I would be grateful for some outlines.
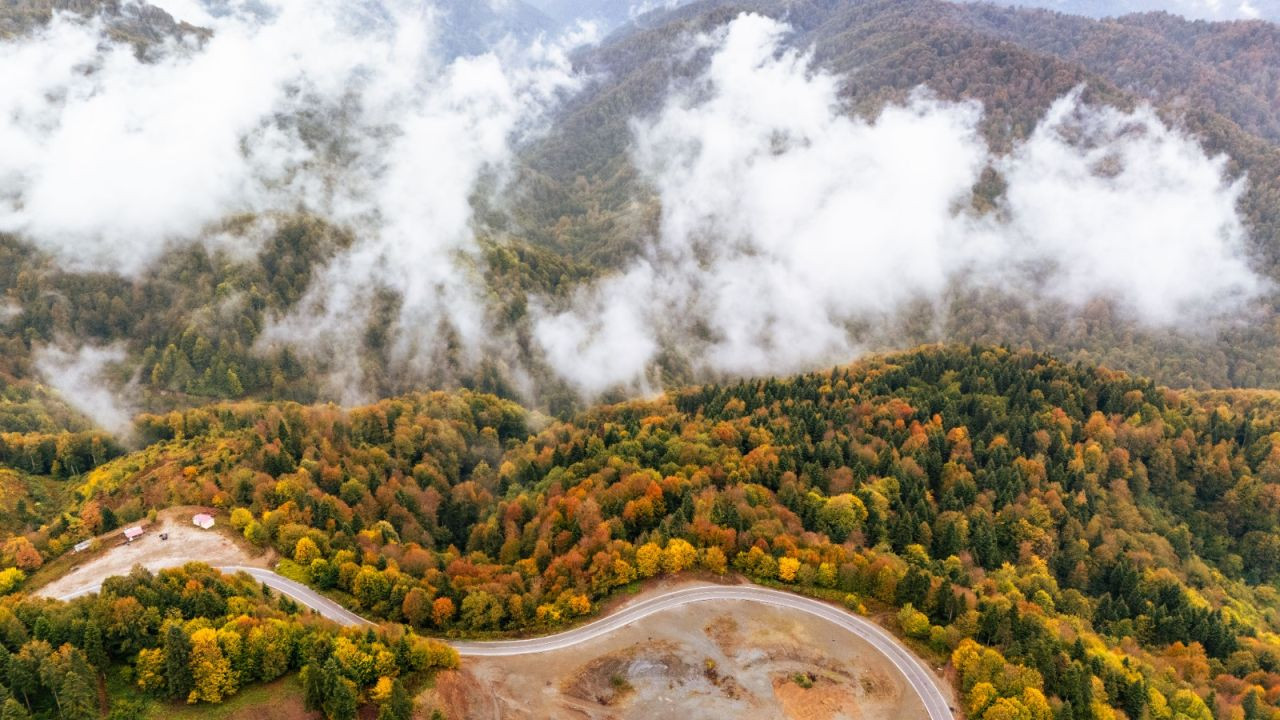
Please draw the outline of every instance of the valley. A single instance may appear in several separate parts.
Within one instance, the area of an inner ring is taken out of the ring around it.
[[[1273,720],[1280,717],[1280,29],[1274,0],[1009,0],[0,0],[0,720],[459,720],[463,718],[780,718],[810,720]]]

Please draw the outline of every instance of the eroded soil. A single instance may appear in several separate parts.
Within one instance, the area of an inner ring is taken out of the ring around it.
[[[559,651],[506,658],[465,658],[461,671],[440,675],[434,689],[425,693],[418,704],[427,714],[439,707],[449,719],[576,718],[588,720],[733,718],[737,720],[924,720],[927,716],[919,698],[888,660],[863,641],[812,616],[751,602],[719,602],[688,605],[656,614],[602,638]]]

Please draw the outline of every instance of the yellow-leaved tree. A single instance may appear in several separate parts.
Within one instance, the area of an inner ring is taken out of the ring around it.
[[[636,564],[639,575],[644,578],[652,577],[658,572],[662,558],[662,550],[656,543],[648,542],[636,550]]]
[[[662,567],[665,572],[671,574],[677,573],[685,569],[691,568],[695,565],[697,558],[697,550],[688,542],[679,538],[674,538],[668,541],[667,546],[662,556]]]
[[[801,564],[798,558],[791,557],[783,557],[778,560],[778,578],[784,582],[791,583],[795,581]]]
[[[202,628],[191,634],[190,666],[193,680],[193,687],[188,696],[187,702],[192,704],[200,702],[219,703],[236,691],[237,687],[236,677],[218,641],[218,634],[214,629]]]

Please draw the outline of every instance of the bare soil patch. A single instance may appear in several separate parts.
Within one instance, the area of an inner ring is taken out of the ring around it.
[[[800,684],[791,676],[778,676],[773,679],[774,694],[782,708],[785,717],[795,720],[843,720],[864,717],[856,692],[850,686],[819,677],[812,680],[812,686],[806,688]]]
[[[155,523],[135,523],[145,526],[146,533],[129,544],[124,541],[122,529],[97,538],[101,551],[78,556],[70,554],[59,560],[69,563],[69,568],[37,591],[37,595],[58,598],[99,585],[108,577],[126,575],[137,565],[152,571],[184,565],[189,562],[200,562],[215,566],[238,565],[268,567],[271,556],[256,552],[227,525],[225,516],[217,516],[217,523],[212,529],[206,530],[193,526],[191,518],[205,508],[169,508],[158,514]],[[161,540],[161,534],[167,534],[167,539]]]
[[[919,698],[888,660],[863,641],[815,617],[757,603],[732,601],[692,604],[661,612],[584,644],[549,653],[501,658],[466,658],[460,671],[446,674],[419,700],[421,709],[441,708],[448,717],[482,720],[516,718],[581,718],[585,720],[620,720],[662,718],[732,718],[742,720],[926,720],[927,715]],[[793,680],[805,676],[807,688]],[[640,597],[661,591],[652,588]]]

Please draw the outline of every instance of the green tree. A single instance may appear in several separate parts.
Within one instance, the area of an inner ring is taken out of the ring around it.
[[[399,678],[393,680],[390,695],[382,705],[379,711],[378,720],[409,720],[413,711],[413,701],[410,695]]]
[[[137,701],[123,700],[115,700],[109,713],[106,720],[135,720],[145,715],[147,708],[145,705]]]
[[[304,705],[308,711],[315,712],[323,710],[329,690],[328,685],[329,678],[323,667],[312,664],[307,664],[300,670],[300,678],[304,691]]]
[[[849,535],[861,525],[867,519],[867,512],[863,503],[856,497],[848,493],[829,498],[818,512],[818,518],[823,528],[834,542],[841,543],[848,539]]]
[[[353,720],[356,716],[358,709],[358,696],[357,689],[354,683],[342,675],[335,659],[331,657],[327,662],[324,668],[324,672],[328,677],[326,692],[323,709],[326,716],[329,720]]]
[[[62,716],[64,720],[92,720],[98,716],[98,708],[97,695],[94,684],[88,673],[73,668],[67,671],[63,678],[58,696]]]
[[[186,698],[193,688],[193,679],[190,667],[191,645],[189,637],[181,625],[172,622],[167,629],[163,644],[165,672],[167,688],[170,696]]]
[[[98,673],[105,672],[111,662],[104,647],[101,630],[97,623],[91,620],[85,626],[82,642],[82,648],[88,661]]]
[[[12,692],[22,695],[26,708],[31,709],[30,697],[39,690],[40,675],[39,670],[42,659],[48,652],[48,645],[39,641],[27,642],[10,660],[7,675],[8,684]],[[43,644],[43,654],[39,647]]]
[[[0,720],[29,720],[30,716],[26,708],[22,704],[12,697],[7,697],[0,709]]]

